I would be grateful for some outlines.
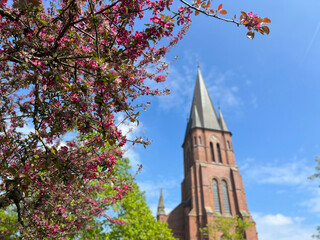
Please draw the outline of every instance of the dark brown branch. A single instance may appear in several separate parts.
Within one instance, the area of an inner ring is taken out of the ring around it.
[[[180,0],[182,3],[186,5],[190,8],[196,11],[198,11],[210,17],[216,18],[223,21],[228,22],[235,23],[238,27],[241,23],[236,21],[233,19],[228,19],[220,17],[215,14],[211,14],[208,12],[204,11],[199,8],[196,7],[189,3],[184,0]]]
[[[24,22],[20,20],[18,16],[15,16],[9,12],[0,7],[0,15],[3,17],[5,17],[11,20],[16,22],[20,22],[23,26],[24,24],[24,29],[28,32],[32,31],[31,30]]]

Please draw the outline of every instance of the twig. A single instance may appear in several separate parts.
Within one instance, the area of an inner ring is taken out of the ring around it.
[[[190,8],[196,11],[198,11],[210,17],[216,18],[223,21],[228,22],[235,23],[238,27],[240,24],[240,22],[238,22],[233,19],[232,20],[220,17],[215,14],[211,14],[198,8],[197,8],[184,0],[180,0],[182,3],[186,5]]]

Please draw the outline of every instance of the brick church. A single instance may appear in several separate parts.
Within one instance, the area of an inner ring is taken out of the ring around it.
[[[181,203],[167,215],[165,214],[162,190],[161,191],[157,215],[157,219],[163,222],[167,222],[175,237],[181,240],[198,240],[205,239],[200,233],[199,228],[205,227],[213,218],[221,216],[229,217],[238,215],[243,218],[247,218],[248,221],[254,223],[246,232],[246,239],[251,240],[258,240],[255,224],[250,214],[248,208],[242,178],[238,168],[236,165],[231,136],[232,135],[226,123],[220,110],[218,116],[213,105],[199,68],[198,67],[197,77],[189,119],[187,124],[185,136],[183,144],[184,166],[184,179],[181,185]]]

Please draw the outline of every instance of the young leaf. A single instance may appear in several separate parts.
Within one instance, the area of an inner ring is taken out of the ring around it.
[[[218,11],[220,11],[222,9],[223,5],[224,4],[220,4],[218,7]]]
[[[264,32],[268,35],[270,32],[270,31],[269,27],[265,26],[262,27],[262,28]]]
[[[249,31],[246,36],[248,37],[246,38],[253,39],[255,35],[255,33],[251,31],[250,31]]]
[[[205,8],[209,8],[211,4],[211,1],[209,0]]]
[[[225,15],[227,14],[227,11],[226,10],[222,10],[221,9],[220,14]]]
[[[242,16],[246,18],[247,16],[247,14],[245,12],[241,11]]]
[[[261,21],[267,24],[271,23],[271,20],[268,18],[266,17]]]
[[[197,10],[196,10],[195,12],[195,16],[196,16],[201,12]]]

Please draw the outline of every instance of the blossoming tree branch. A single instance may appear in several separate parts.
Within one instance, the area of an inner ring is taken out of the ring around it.
[[[180,8],[173,11],[172,0],[114,0],[110,1],[94,0],[55,0],[43,2],[39,0],[15,0],[9,5],[6,0],[0,0],[0,194],[0,209],[15,208],[20,228],[20,236],[24,239],[61,239],[76,232],[87,224],[93,216],[103,216],[113,223],[118,221],[106,215],[105,210],[131,189],[130,183],[117,180],[114,174],[115,161],[124,154],[121,149],[127,141],[146,145],[150,142],[141,138],[128,139],[121,133],[117,119],[118,113],[125,114],[125,120],[138,123],[139,111],[147,107],[148,103],[144,103],[138,98],[144,95],[154,95],[167,94],[167,90],[150,89],[146,80],[161,82],[166,80],[168,64],[163,60],[166,54],[186,33],[191,22],[190,16],[193,12],[205,14],[211,17],[245,26],[249,29],[249,37],[253,37],[253,31],[269,34],[269,29],[264,25],[271,21],[266,18],[262,19],[251,13],[242,13],[239,21],[221,18],[226,12],[221,5],[216,9],[210,8],[210,0],[190,3],[183,0]],[[96,195],[100,191],[105,191],[105,185],[110,186],[108,194]],[[70,136],[66,139],[66,133],[74,133]]]

